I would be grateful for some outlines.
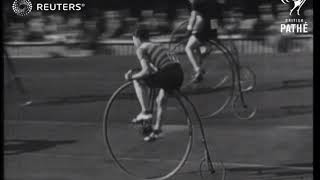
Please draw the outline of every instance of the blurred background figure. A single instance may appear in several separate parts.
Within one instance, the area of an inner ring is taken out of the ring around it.
[[[304,11],[305,21],[306,22],[308,23],[308,34],[313,35],[313,13],[313,9],[308,9]],[[313,37],[312,35],[312,38],[308,39],[310,40],[304,44],[304,48],[305,46],[309,51],[313,52]]]
[[[173,21],[172,24],[172,29],[174,29],[178,28],[179,25],[184,21],[188,19],[189,15],[189,13],[187,9],[177,9],[176,12],[176,16]]]
[[[223,17],[224,17],[222,22],[223,26],[223,29],[221,29],[219,34],[226,34],[230,35],[232,34],[236,34],[238,35],[242,33],[240,27],[241,27],[241,23],[244,17],[242,12],[240,8],[235,8],[233,9],[229,9],[231,10],[226,11]]]
[[[168,19],[167,14],[163,12],[158,12],[160,13],[155,13],[154,15],[155,25],[154,23],[155,27],[155,30],[159,32],[159,35],[164,34],[170,33],[171,27],[170,29],[169,22],[166,20]]]
[[[80,15],[81,14],[73,14],[69,16],[67,20],[67,25],[66,25],[68,36],[66,37],[68,41],[75,41],[84,35],[83,28],[83,21]]]
[[[47,17],[47,19],[44,29],[45,33],[43,35],[45,40],[57,42],[65,42],[66,40],[63,33],[67,32],[69,29],[66,28],[67,24],[66,24],[67,22],[63,16],[58,14],[52,14]]]
[[[274,17],[272,12],[272,8],[271,4],[263,4],[258,6],[258,18],[253,27],[251,34],[253,36],[263,36],[267,35],[271,33],[269,30],[270,26],[274,23]]]
[[[103,21],[104,19],[104,30],[101,39],[115,38],[116,37],[121,35],[121,33],[123,26],[123,17],[120,11],[105,11]]]
[[[287,41],[290,36],[289,34],[281,33],[280,30],[281,24],[285,23],[285,19],[290,18],[289,13],[289,8],[287,5],[283,4],[280,4],[276,5],[276,13],[274,21],[271,21],[271,22],[270,26],[266,29],[268,33],[265,38],[266,39],[265,44],[271,47],[280,52],[287,52],[288,50],[288,48]]]
[[[44,17],[41,12],[31,12],[29,18],[30,16],[30,20],[27,23],[27,30],[26,41],[43,41],[44,39]]]
[[[6,41],[31,42],[72,42],[83,41],[89,43],[82,48],[95,50],[99,41],[106,41],[110,39],[124,39],[131,40],[131,34],[137,23],[145,24],[150,30],[152,37],[157,38],[168,38],[171,32],[178,27],[181,23],[189,18],[188,0],[166,1],[155,1],[134,0],[130,1],[129,5],[120,5],[122,0],[117,1],[112,1],[112,8],[106,5],[109,2],[104,2],[96,7],[92,7],[80,12],[70,12],[66,13],[58,12],[42,12],[33,11],[28,15],[24,17],[18,16],[12,13],[11,5],[7,4],[6,18],[7,22]],[[263,45],[273,48],[282,52],[289,51],[287,44],[290,39],[299,35],[292,33],[280,33],[280,26],[288,18],[298,18],[289,16],[289,5],[278,2],[265,2],[267,1],[253,2],[248,0],[238,1],[217,0],[217,2],[222,8],[219,21],[220,26],[218,30],[218,35],[235,35],[242,38],[253,38],[258,37],[264,39]],[[313,35],[313,13],[312,4],[307,4],[301,9],[303,17],[308,24],[308,34]]]
[[[57,13],[49,13],[33,12],[26,17],[17,17],[10,14],[9,23],[11,40],[38,41],[64,41],[81,37],[88,40],[88,33],[95,33],[89,36],[98,36],[100,40],[104,40],[118,38],[129,38],[129,34],[138,22],[148,26],[153,35],[159,35],[168,34],[182,22],[188,18],[189,12],[185,1],[182,5],[175,5],[174,16],[164,9],[157,10],[157,7],[143,9],[135,10],[133,15],[133,10],[129,8],[109,10],[97,9],[92,8],[91,11],[95,11],[95,15],[88,17],[82,17],[80,12],[67,14]],[[238,3],[224,4],[228,1],[220,0],[225,8],[222,11],[222,26],[219,30],[221,34],[240,34],[245,37],[248,36],[267,36],[274,33],[276,29],[279,29],[278,24],[284,22],[286,18],[289,18],[289,9],[288,5],[280,3],[276,4],[265,3],[259,4],[256,8],[255,14],[248,14],[244,6],[239,7]],[[313,21],[313,10],[309,8],[304,11],[304,17],[309,24],[310,33],[312,33]],[[20,31],[28,29],[25,33]],[[86,32],[86,36],[82,34]]]
[[[304,16],[305,22],[309,23],[308,24],[308,32],[309,34],[313,34],[313,9],[306,9],[304,12]]]

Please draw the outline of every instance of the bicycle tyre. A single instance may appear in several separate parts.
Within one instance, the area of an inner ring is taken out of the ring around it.
[[[222,61],[226,62],[225,66],[227,67],[228,71],[225,76],[218,81],[218,83],[214,83],[213,86],[213,90],[216,89],[225,89],[229,92],[226,93],[226,97],[223,103],[221,103],[220,107],[208,114],[201,114],[201,118],[207,119],[215,116],[224,110],[230,103],[233,98],[235,89],[236,75],[234,71],[232,57],[233,59],[232,55],[229,50],[218,41],[211,40],[210,43],[213,46],[222,54],[223,54],[224,59]],[[227,80],[230,83],[226,86],[223,86],[223,85]],[[215,58],[211,58],[214,59],[211,61],[213,61],[217,60]],[[220,53],[218,52],[214,52],[218,54]]]
[[[187,39],[188,40],[185,36],[184,38],[183,35],[179,34],[179,31],[182,31],[182,29],[186,29],[185,25],[186,26],[188,22],[187,20],[183,21],[178,25],[178,27],[173,30],[170,35],[169,50],[169,51],[174,52],[175,52],[177,47],[178,47],[178,45],[182,43],[186,43]],[[177,45],[172,45],[175,43],[177,43]]]
[[[243,66],[241,67],[240,68],[240,73],[239,71],[240,76],[241,90],[243,92],[248,92],[254,89],[256,85],[256,76],[254,72],[247,66]]]
[[[127,169],[125,165],[123,165],[115,153],[112,146],[110,142],[110,138],[108,134],[109,129],[108,125],[109,117],[110,108],[111,109],[114,102],[117,101],[120,96],[121,92],[123,92],[132,85],[132,82],[127,82],[121,86],[114,92],[110,98],[104,111],[103,120],[103,134],[104,142],[113,160],[120,169],[124,171],[127,175],[140,179],[149,180],[164,180],[172,176],[178,172],[182,167],[185,163],[188,158],[191,151],[193,139],[193,127],[187,110],[185,105],[181,102],[181,97],[175,97],[178,101],[178,102],[182,109],[186,118],[187,123],[188,127],[188,140],[186,148],[177,166],[164,175],[159,176],[145,177],[141,177]],[[131,95],[126,94],[122,97],[129,98],[130,98]]]
[[[226,179],[226,170],[222,161],[216,161],[212,162],[212,165],[215,171],[216,172],[212,173],[209,171],[207,159],[203,158],[200,163],[199,171],[201,179],[205,180],[211,178],[209,179],[224,180]]]
[[[253,107],[247,104],[245,106],[242,104],[240,96],[238,95],[239,96],[235,96],[232,102],[232,110],[234,115],[237,119],[246,120],[252,119],[255,115],[257,111],[257,108],[255,107]]]
[[[222,95],[224,100],[219,101],[216,106],[213,110],[200,110],[200,117],[206,119],[211,118],[215,116],[221,112],[231,101],[233,94],[234,89],[235,75],[232,63],[232,59],[230,51],[226,50],[226,48],[220,43],[212,41],[208,41],[214,52],[211,52],[211,54],[217,54],[216,57],[218,58],[211,57],[212,61],[211,62],[224,67],[227,68],[227,72],[225,74],[221,74],[220,77],[216,77],[210,80],[212,81],[206,84],[210,85],[206,87],[194,88],[197,90],[191,89],[190,91],[184,90],[187,94],[193,94],[214,93],[222,90],[226,88],[222,86],[227,82],[231,83],[227,93]],[[180,33],[185,27],[188,21],[183,21],[177,28],[173,30],[170,36],[169,49],[172,54],[184,54],[184,48],[181,48],[188,39],[181,39],[178,41],[175,39],[179,39]],[[209,65],[208,60],[205,60],[203,63]],[[190,73],[186,74],[187,78]],[[219,59],[218,62],[213,61]],[[212,69],[209,73],[212,73]],[[212,102],[216,102],[218,101],[210,101]],[[209,98],[212,99],[217,99],[215,98]]]

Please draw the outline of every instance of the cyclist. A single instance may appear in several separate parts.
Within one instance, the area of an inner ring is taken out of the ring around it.
[[[213,13],[218,13],[216,10],[217,3],[214,4],[208,0],[188,0],[191,4],[191,13],[188,24],[187,29],[188,34],[189,38],[186,46],[185,51],[187,55],[195,73],[190,83],[197,83],[202,81],[203,77],[204,71],[201,67],[202,60],[201,56],[207,55],[211,50],[210,46],[206,43],[209,38],[213,38],[213,39],[217,38],[217,19],[210,19],[214,16]],[[200,45],[206,45],[206,51],[201,54],[200,49]]]
[[[176,59],[171,57],[168,53],[168,50],[164,47],[162,45],[150,42],[149,37],[149,33],[147,29],[140,26],[134,31],[133,36],[133,41],[136,48],[136,54],[139,60],[142,69],[138,72],[134,72],[134,70],[129,70],[125,75],[125,80],[132,80],[135,90],[138,99],[141,106],[141,112],[131,121],[134,123],[139,123],[143,121],[150,121],[153,115],[147,107],[147,99],[146,97],[148,88],[155,88],[159,90],[156,100],[156,105],[157,111],[156,116],[156,121],[152,129],[151,133],[144,138],[145,141],[152,141],[158,138],[161,131],[161,123],[162,115],[166,105],[166,99],[167,93],[173,90],[177,90],[181,87],[183,80],[183,72],[180,63]]]

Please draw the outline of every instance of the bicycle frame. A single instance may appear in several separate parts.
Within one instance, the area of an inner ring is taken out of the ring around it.
[[[222,47],[221,50],[223,49],[225,50],[224,52],[229,55],[230,59],[232,62],[233,67],[236,73],[237,83],[239,93],[243,107],[247,108],[247,104],[245,102],[241,85],[240,74],[240,68],[241,68],[239,59],[238,54],[238,52],[235,47],[234,49],[236,50],[237,58],[234,58],[231,52],[221,43],[220,43],[218,39],[216,40],[211,40],[210,42],[215,44],[217,47],[220,46]],[[234,46],[233,42],[232,45]]]
[[[108,137],[108,125],[107,118],[110,111],[110,109],[113,103],[117,97],[121,97],[119,93],[125,89],[129,86],[132,85],[132,81],[129,81],[120,86],[112,95],[109,99],[103,116],[104,117],[103,124],[103,136],[105,140],[105,144],[108,148],[111,156],[116,163],[119,168],[123,170],[127,174],[139,179],[141,179],[141,178],[127,170],[119,161],[113,151]],[[188,136],[190,136],[189,142],[182,158],[177,166],[169,173],[164,176],[158,177],[142,178],[147,180],[149,179],[156,180],[164,180],[172,176],[178,172],[183,166],[188,158],[192,147],[192,137],[193,135],[191,117],[190,119],[190,114],[181,100],[181,97],[177,96],[174,96],[182,106],[183,112],[190,123],[188,126],[189,131]],[[154,104],[154,100],[156,96],[156,89],[151,88],[149,92],[149,95],[148,104],[151,108],[155,107],[151,104]],[[127,98],[128,96],[133,97],[135,97],[135,92],[122,96],[122,98]]]
[[[210,40],[206,41],[208,42],[215,45],[216,47],[228,56],[232,66],[232,71],[236,73],[237,83],[238,90],[242,106],[245,108],[247,108],[248,107],[246,103],[243,95],[241,83],[240,79],[241,79],[240,71],[241,67],[240,64],[239,55],[238,51],[236,47],[232,42],[231,44],[232,48],[235,52],[235,58],[227,47],[223,45],[219,39],[215,39],[217,40]],[[189,22],[186,20],[179,25],[177,29],[173,31],[170,38],[171,40],[173,39],[173,35],[179,30],[180,30],[182,26],[186,25]],[[179,42],[172,48],[173,50],[180,45],[187,41],[187,38],[184,38]],[[171,51],[171,44],[169,44],[169,48]],[[207,118],[214,116],[215,114],[211,115]],[[232,98],[234,95],[235,94],[232,94]]]
[[[212,163],[211,157],[208,149],[208,145],[206,139],[206,137],[203,124],[202,123],[200,116],[196,108],[189,98],[180,91],[179,90],[175,90],[171,93],[173,93],[173,95],[177,97],[178,101],[180,101],[182,104],[184,99],[187,103],[187,104],[191,106],[191,108],[195,115],[198,123],[199,123],[201,135],[202,137],[201,141],[202,141],[204,148],[204,155],[208,165],[210,173],[214,173],[215,171],[213,166]],[[156,93],[157,89],[150,89],[149,94],[149,98],[148,102],[149,108],[151,105],[151,110],[153,113],[154,104],[154,100],[156,96],[155,91]]]
[[[207,164],[209,168],[210,173],[214,173],[215,171],[215,169],[213,167],[211,157],[208,148],[208,146],[204,129],[200,116],[194,105],[188,97],[181,92],[180,91],[176,91],[173,93],[176,93],[178,97],[181,97],[191,106],[192,110],[195,114],[195,115],[200,127],[201,137],[202,135],[202,141],[204,148],[205,152],[204,153],[205,159],[207,160]]]

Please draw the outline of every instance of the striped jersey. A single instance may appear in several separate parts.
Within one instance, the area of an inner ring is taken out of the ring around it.
[[[175,58],[174,58],[168,54],[168,49],[159,44],[153,43],[147,43],[143,46],[144,52],[144,53],[148,58],[151,64],[157,68],[158,69],[160,69],[170,64],[177,63],[178,63],[177,59]]]

